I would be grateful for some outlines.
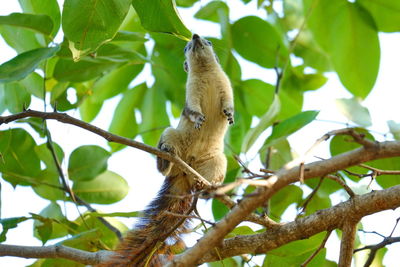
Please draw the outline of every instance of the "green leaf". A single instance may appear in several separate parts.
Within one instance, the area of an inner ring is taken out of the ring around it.
[[[24,12],[24,13],[28,13],[41,14],[46,15],[50,17],[54,25],[51,34],[51,36],[55,36],[59,30],[61,18],[60,10],[58,5],[57,0],[19,0],[19,2]]]
[[[332,179],[325,178],[322,182],[319,188],[316,193],[319,197],[323,198],[327,198],[328,197],[333,193],[343,188],[340,184],[335,181],[331,180]],[[304,183],[312,189],[315,189],[319,183],[320,179],[316,179],[307,179]]]
[[[238,226],[229,233],[227,235],[225,238],[231,238],[236,236],[245,235],[251,235],[256,234],[256,232],[248,226]]]
[[[268,111],[261,117],[259,122],[257,126],[249,130],[245,137],[244,136],[242,147],[242,152],[247,152],[251,147],[264,130],[265,130],[270,126],[272,125],[274,119],[279,112],[281,107],[279,99],[276,94]]]
[[[176,4],[179,6],[184,7],[191,7],[195,2],[196,4],[197,0],[176,0]]]
[[[232,27],[232,31],[233,45],[236,51],[244,58],[256,63],[261,66],[267,68],[272,68],[276,66],[282,66],[288,56],[288,51],[281,37],[272,25],[258,17],[252,16],[249,16],[242,18],[235,22]]]
[[[390,131],[394,138],[394,139],[399,140],[400,140],[400,123],[396,123],[395,121],[391,120],[390,119],[387,123]]]
[[[301,90],[302,91],[315,90],[323,86],[327,82],[327,78],[321,74],[317,73],[313,74],[305,74],[304,72],[305,66],[300,65],[302,66],[292,67],[291,66],[287,67],[282,79],[281,84],[281,89],[286,90],[289,92],[293,92]]]
[[[182,109],[185,103],[185,93],[186,77],[187,75],[183,68],[184,56],[183,50],[185,46],[186,42],[182,41],[182,40],[169,35],[153,34],[152,35],[156,43],[154,47],[151,59],[153,63],[152,66],[152,72],[155,78],[155,82],[154,86],[165,94],[166,98],[179,107],[180,111]]]
[[[303,94],[301,91],[295,90],[297,91],[291,90],[286,90],[286,88],[281,88],[279,91],[279,99],[281,104],[282,105],[280,106],[285,108],[281,108],[279,113],[276,118],[276,120],[284,120],[293,116],[301,112],[302,111],[303,103]]]
[[[79,112],[82,119],[83,120],[86,122],[90,122],[97,116],[100,111],[102,107],[104,102],[95,102],[91,96],[87,97],[85,97],[83,101],[80,103],[79,108]]]
[[[315,119],[319,112],[317,111],[305,111],[292,117],[278,124],[274,127],[273,128],[271,135],[269,136],[265,142],[264,147],[271,146],[269,145],[275,144],[273,143],[281,138],[285,138],[297,131]]]
[[[55,55],[55,53],[59,50],[58,46],[54,47],[40,48],[28,51],[18,55],[12,59],[0,65],[0,83],[9,82],[23,79],[36,69],[41,62],[46,59]]]
[[[49,170],[51,170],[55,172],[57,171],[57,168],[53,158],[49,149],[46,143],[35,147],[34,150],[40,159],[40,160],[44,162]],[[64,153],[62,149],[58,144],[53,142],[53,147],[59,163],[62,164],[62,162],[64,158]]]
[[[12,13],[7,16],[0,16],[0,24],[5,25],[9,25],[21,27],[33,30],[46,35],[50,35],[52,31],[53,27],[53,23],[50,17],[46,15],[39,15],[19,13]]]
[[[140,18],[141,24],[145,29],[152,32],[167,33],[175,35],[180,38],[187,40],[191,37],[191,33],[184,24],[181,19],[178,13],[176,8],[175,1],[171,0],[157,1],[159,0],[133,0],[132,4]]]
[[[388,158],[384,159],[376,160],[366,163],[366,164],[379,169],[384,170],[399,170],[400,168],[400,157],[391,157],[393,158]],[[384,188],[388,188],[400,184],[400,175],[381,175],[376,178],[377,183]]]
[[[21,84],[17,82],[11,82],[13,83],[8,83],[3,85],[0,89],[3,93],[3,99],[4,107],[6,107],[11,113],[15,113],[22,112],[24,109],[29,107],[31,100],[31,96]]]
[[[338,99],[336,100],[336,104],[339,110],[346,118],[360,126],[365,127],[371,126],[372,124],[370,115],[368,109],[361,105],[361,101],[359,99],[355,98],[350,99],[346,99],[342,98],[344,99]]]
[[[342,135],[336,135],[331,139],[330,144],[330,150],[331,156],[335,156],[361,147],[361,145],[353,141],[351,137]],[[363,138],[369,139],[367,140],[374,141],[375,140],[373,136],[366,130],[362,128],[354,128],[354,129],[357,133],[362,134],[366,137]],[[356,166],[348,168],[348,170],[349,170],[356,173],[363,174],[367,173],[367,170],[363,168]],[[359,181],[359,178],[355,177],[351,175],[348,175],[349,178],[354,181]]]
[[[90,251],[94,249],[93,244],[99,243],[99,241],[109,248],[114,248],[120,241],[114,232],[113,232],[107,227],[97,218],[88,214],[84,214],[83,221],[80,216],[75,222],[78,226],[77,231],[81,233],[62,243],[65,245],[70,246],[77,248]],[[105,218],[108,222],[123,233],[129,230],[126,226],[114,218]],[[87,231],[87,229],[95,229],[93,230]]]
[[[2,226],[2,231],[0,235],[0,243],[5,241],[6,239],[6,235],[9,229],[12,229],[17,227],[19,223],[25,221],[29,219],[30,218],[24,217],[12,217],[14,218],[10,218],[0,219],[0,223]]]
[[[109,60],[97,58],[98,59],[85,59],[78,62],[73,61],[68,59],[60,59],[56,64],[53,75],[56,80],[63,82],[68,82],[66,81],[75,82],[80,82],[89,80],[94,78],[98,76],[104,72],[108,71],[120,65],[121,63]]]
[[[31,50],[39,48],[46,44],[42,42],[39,42],[36,36],[35,32],[23,28],[4,25],[0,25],[0,32],[1,36],[9,46],[15,49],[19,53],[25,52]],[[20,41],[23,40],[23,42]]]
[[[380,49],[377,31],[373,20],[369,13],[364,10],[358,3],[351,3],[345,0],[339,0],[331,2],[318,0],[315,4],[308,22],[316,40],[325,50],[329,54],[335,69],[343,85],[354,95],[364,99],[372,89],[375,83],[379,69],[380,53]],[[312,0],[306,0],[307,4],[305,11],[311,4]],[[325,23],[320,23],[322,18]]]
[[[241,87],[242,92],[243,90],[245,108],[247,109],[250,114],[260,117],[266,112],[267,112],[273,101],[275,88],[271,85],[260,80],[253,79],[247,80],[242,82]]]
[[[141,65],[134,65],[128,64],[114,70],[108,73],[95,82],[93,89],[93,94],[91,95],[92,101],[97,102],[102,102],[107,99],[117,95],[127,89],[129,84],[140,72],[143,68],[144,65],[140,64]]]
[[[35,179],[36,184],[32,188],[36,194],[43,198],[53,201],[60,200],[65,200],[66,194],[62,188],[63,187],[60,181],[59,174],[55,170],[49,169],[45,169],[38,174]]]
[[[207,263],[207,266],[212,267],[238,267],[242,265],[239,265],[237,261],[233,258],[225,258],[225,259],[218,261]]]
[[[42,99],[44,95],[44,80],[42,76],[35,72],[32,72],[32,73],[22,80],[21,79],[20,84],[24,86],[27,92],[37,97],[37,98]]]
[[[117,202],[121,200],[128,194],[129,188],[127,183],[122,177],[115,173],[110,171],[106,171],[98,176],[94,179],[90,181],[76,181],[73,186],[73,191],[80,197],[84,200],[90,203],[105,204],[111,204]]]
[[[221,219],[230,211],[229,208],[228,208],[218,200],[217,199],[213,199],[212,202],[212,210],[213,216],[215,221],[217,221]]]
[[[139,131],[145,143],[154,146],[156,145],[161,134],[169,124],[169,119],[166,113],[166,109],[165,104],[166,100],[162,92],[160,92],[160,88],[154,87],[154,86],[146,91],[142,105],[140,109],[142,116],[142,121],[139,127]]]
[[[219,1],[211,1],[206,5],[201,8],[194,16],[195,18],[200,19],[206,20],[217,23],[222,22],[227,18],[229,17],[229,8],[225,2]]]
[[[96,178],[96,176],[103,172],[107,169],[107,161],[111,154],[99,146],[91,145],[86,145],[76,148],[71,154],[69,159],[68,170],[69,178],[74,181],[88,181]]]
[[[280,190],[280,191],[271,198],[270,205],[270,213],[273,218],[280,219],[284,211],[292,204],[298,204],[302,199],[303,191],[298,186],[290,185],[289,185]]]
[[[270,149],[268,156],[269,156],[269,161],[265,165],[268,169],[273,170],[278,170],[284,166],[287,163],[293,160],[293,158],[291,148],[289,142],[285,139],[280,139],[282,140],[277,140],[274,145],[271,146]],[[268,153],[261,153],[260,152],[261,162],[266,162],[266,154]]]
[[[294,48],[294,54],[299,57],[300,57],[304,60],[304,64],[322,72],[331,71],[332,69],[332,64],[328,54],[317,44],[313,37],[311,33],[308,29],[304,29],[300,34],[297,39],[296,44]]]
[[[43,220],[35,220],[33,225],[35,230],[34,235],[37,238],[43,241],[43,243],[48,240],[62,237],[68,234],[67,226],[62,224],[66,219],[61,210],[60,206],[56,202],[52,202],[38,214],[43,217]],[[51,232],[46,232],[45,228],[49,228]]]
[[[122,98],[118,104],[115,110],[113,118],[111,124],[109,128],[109,132],[122,136],[129,138],[133,138],[137,135],[138,127],[135,116],[135,109],[140,107],[140,105],[142,102],[145,94],[148,89],[145,83],[143,83],[124,93]],[[112,152],[118,151],[126,146],[114,143],[109,143],[110,147],[112,148]]]
[[[299,255],[292,255],[280,256],[272,254],[267,254],[263,263],[262,267],[278,267],[297,266],[301,266],[311,255],[314,251],[308,251]],[[327,265],[328,260],[325,260],[326,254],[326,249],[324,248],[313,258],[311,262],[306,265],[309,267],[319,267],[324,266],[322,267],[333,266],[331,265]],[[333,265],[336,266],[338,265]]]
[[[374,19],[379,31],[388,32],[396,32],[400,31],[400,2],[397,0],[358,0],[357,2],[366,9],[367,9]]]
[[[100,46],[113,38],[128,12],[131,0],[98,0],[92,1],[66,0],[63,7],[62,20],[63,29],[65,36],[69,41],[69,47],[72,53],[74,61],[78,61],[84,56],[96,50]]]
[[[113,38],[112,42],[127,42],[125,41],[134,42],[144,42],[148,41],[148,40],[143,33],[126,31],[118,31],[114,38]]]
[[[326,234],[326,232],[321,232],[307,239],[295,241],[289,243],[276,249],[269,251],[268,255],[273,255],[283,257],[288,257],[301,255],[307,252],[312,252],[318,248]]]
[[[2,173],[2,177],[13,185],[30,185],[32,178],[38,175],[40,171],[40,161],[36,154],[37,153],[32,153],[36,144],[33,138],[23,129],[16,128],[4,131],[0,131],[0,153],[1,157],[0,162],[0,172]]]

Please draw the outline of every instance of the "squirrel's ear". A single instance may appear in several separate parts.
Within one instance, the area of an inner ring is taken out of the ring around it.
[[[188,72],[188,68],[189,69],[187,61],[185,59],[184,64],[184,69],[187,73]]]

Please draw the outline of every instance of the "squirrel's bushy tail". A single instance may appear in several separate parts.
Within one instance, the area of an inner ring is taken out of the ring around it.
[[[190,195],[191,189],[187,181],[187,177],[179,175],[174,177],[166,177],[162,187],[157,196],[149,205],[146,209],[144,217],[139,223],[134,230],[129,231],[124,239],[118,247],[114,255],[106,262],[95,266],[98,267],[125,267],[129,266],[142,267],[156,267],[160,266],[172,257],[170,251],[170,247],[175,244],[181,244],[180,234],[186,230],[184,223],[185,219],[181,217],[168,214],[168,212],[176,214],[184,215],[190,212],[193,199]]]

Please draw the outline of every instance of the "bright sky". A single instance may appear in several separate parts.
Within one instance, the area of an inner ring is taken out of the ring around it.
[[[394,120],[400,123],[399,88],[400,55],[397,50],[400,46],[400,34],[381,34],[381,66],[377,83],[374,90],[363,104],[369,108],[372,118],[375,131],[384,133],[388,132],[386,120]],[[141,210],[156,194],[163,178],[156,170],[154,158],[146,153],[130,148],[114,154],[109,161],[109,169],[118,173],[128,181],[131,190],[129,195],[123,200],[113,205],[96,207],[106,212]],[[8,183],[2,183],[1,200],[1,218],[24,216],[29,216],[29,212],[38,213],[47,205],[48,201],[40,198],[28,187],[18,187],[14,190]],[[304,110],[321,110],[318,119],[348,122],[336,109],[334,99],[352,96],[342,87],[335,74],[328,74],[329,81],[324,88],[306,95]],[[60,144],[66,154],[82,144],[96,144],[107,148],[107,143],[102,139],[76,127],[54,122],[48,122],[54,141]],[[315,122],[305,129],[289,138],[298,153],[302,154],[322,135],[331,130],[344,127],[343,125],[323,122]],[[400,217],[400,209],[396,211],[387,211],[367,218],[363,221],[365,230],[374,230],[384,234],[390,233],[394,224],[394,218]],[[219,36],[219,29],[215,24],[192,19],[193,10],[180,10],[180,14],[189,29],[203,36]],[[28,221],[20,224],[16,230],[10,230],[7,236],[7,243],[11,244],[32,245],[41,245],[40,241],[32,237],[32,222]],[[242,68],[242,79],[257,78],[271,83],[275,83],[275,76],[273,71],[267,71],[239,57]],[[112,111],[120,98],[113,98],[105,104],[100,115],[96,119],[93,124],[103,129],[107,129],[111,120]],[[231,21],[248,14],[264,14],[255,8],[255,2],[246,6],[239,0],[230,0],[237,6],[231,10]],[[0,258],[0,266],[25,266],[34,261],[24,259],[8,257]],[[398,257],[395,251],[400,251],[400,244],[391,245],[384,262],[387,267],[396,266]],[[17,0],[3,1],[0,11],[0,16],[20,11]],[[6,45],[0,37],[0,64],[15,56],[15,52]],[[66,208],[68,218],[72,219],[77,216],[76,208],[72,205],[60,203],[61,207]],[[327,150],[328,144],[324,145],[314,154],[323,157],[329,156]],[[149,81],[149,65],[144,74],[133,82],[137,84],[145,80]],[[328,246],[338,247],[338,240],[335,236],[328,240]],[[332,249],[328,255],[330,259],[337,260],[338,249]],[[382,241],[370,234],[367,242],[376,243]],[[362,190],[366,190],[366,185],[369,181],[365,180],[356,185]],[[336,203],[347,199],[339,195],[332,200]],[[206,218],[212,218],[208,210],[203,209],[202,215]],[[33,108],[41,108],[40,101],[34,101]],[[293,219],[293,213],[287,212],[285,219]],[[133,220],[123,220],[129,226],[133,225]],[[79,112],[72,112],[72,116],[79,117]],[[0,126],[0,130],[15,126]],[[372,184],[371,189],[377,189],[376,184]],[[201,5],[205,5],[208,1],[203,1]],[[188,240],[189,246],[194,240]],[[396,232],[400,236],[400,228]],[[64,163],[64,170],[68,166]]]

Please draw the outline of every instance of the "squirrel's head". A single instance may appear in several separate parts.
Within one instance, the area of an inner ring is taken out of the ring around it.
[[[211,42],[203,38],[196,34],[193,34],[192,38],[186,45],[184,50],[186,59],[184,65],[185,71],[189,71],[189,69],[195,69],[204,70],[218,64],[218,60],[213,49]]]

